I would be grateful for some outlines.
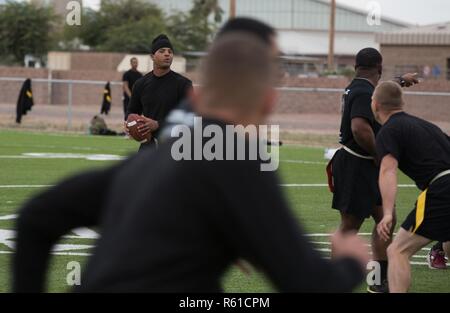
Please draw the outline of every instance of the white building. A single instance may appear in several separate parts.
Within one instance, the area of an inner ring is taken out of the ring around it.
[[[236,0],[236,16],[248,16],[262,20],[275,27],[279,33],[279,44],[283,53],[290,55],[314,57],[325,60],[328,53],[328,34],[330,15],[330,1],[322,0]],[[375,34],[381,32],[395,31],[410,26],[406,23],[381,17],[379,25],[369,25],[367,12],[338,4],[336,11],[336,25],[335,48],[336,62],[342,66],[353,63],[353,57],[358,50],[367,47],[379,48],[379,44],[375,40]],[[146,0],[159,6],[167,13],[178,11],[188,11],[192,6],[192,0]],[[224,22],[229,18],[229,0],[219,0],[220,5],[224,12]]]

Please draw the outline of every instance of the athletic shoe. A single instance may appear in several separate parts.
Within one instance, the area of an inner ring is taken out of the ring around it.
[[[388,282],[387,280],[383,280],[381,284],[382,285],[376,285],[368,286],[367,288],[367,292],[370,293],[389,293],[389,287]]]
[[[430,269],[446,269],[446,263],[445,252],[439,249],[431,249],[427,256],[428,265]]]

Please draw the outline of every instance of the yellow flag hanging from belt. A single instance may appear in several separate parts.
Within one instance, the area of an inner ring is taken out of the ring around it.
[[[428,189],[424,190],[419,196],[417,201],[416,212],[415,229],[414,227],[413,233],[415,233],[422,223],[424,219],[425,211],[425,206],[427,193]]]

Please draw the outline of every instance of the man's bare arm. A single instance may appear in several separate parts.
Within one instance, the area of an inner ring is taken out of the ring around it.
[[[357,144],[360,146],[372,156],[376,157],[375,135],[371,126],[368,121],[364,118],[358,117],[352,118],[351,127],[353,136]]]
[[[379,185],[382,198],[383,206],[383,210],[384,216],[382,220],[378,225],[377,229],[380,236],[386,241],[390,239],[392,226],[393,224],[395,212],[395,202],[398,190],[397,181],[398,162],[393,156],[389,154],[384,157],[381,162],[380,174],[379,181]]]

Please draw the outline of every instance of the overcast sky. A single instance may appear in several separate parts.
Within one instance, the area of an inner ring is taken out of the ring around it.
[[[421,25],[435,23],[450,21],[450,0],[366,0],[338,0],[336,2],[364,10],[367,10],[367,7],[370,2],[377,2],[381,5],[382,16],[390,17],[404,21],[413,24],[419,24]],[[84,3],[89,6],[98,7],[100,0],[84,0]]]

